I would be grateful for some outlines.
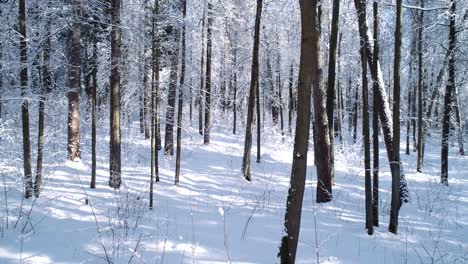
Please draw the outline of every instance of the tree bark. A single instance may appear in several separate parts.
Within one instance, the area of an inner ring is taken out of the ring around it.
[[[186,63],[185,59],[186,47],[186,27],[185,23],[186,15],[186,0],[181,0],[182,9],[183,17],[182,34],[181,64],[181,71],[179,87],[178,108],[177,134],[176,160],[175,183],[177,186],[179,182],[180,172],[181,151],[182,129],[182,125],[183,103],[183,92],[185,80]]]
[[[121,144],[120,111],[120,80],[121,46],[120,12],[121,6],[121,0],[111,0],[111,64],[110,87],[110,126],[111,124],[110,133],[110,175],[109,186],[115,189],[120,188],[121,180]]]
[[[445,94],[444,103],[444,110],[442,124],[442,131],[441,164],[441,183],[447,185],[448,185],[448,155],[449,145],[448,143],[450,131],[450,125],[451,121],[450,118],[452,106],[452,101],[453,95],[455,88],[455,60],[456,56],[455,52],[456,48],[456,19],[455,15],[456,11],[456,5],[455,0],[451,0],[450,7],[450,17],[449,40],[449,53],[450,51],[448,66],[448,77]]]
[[[233,134],[236,134],[237,114],[237,43],[236,43],[233,50],[234,54],[233,65],[234,65],[233,74],[233,118]]]
[[[335,96],[336,69],[336,58],[338,39],[339,24],[339,20],[340,0],[333,0],[332,20],[331,25],[331,32],[329,40],[328,75],[327,86],[327,97],[326,108],[328,120],[331,145],[330,143],[330,163],[331,171],[332,183],[334,183],[334,146],[333,142],[334,136],[334,118]]]
[[[28,52],[26,30],[26,17],[25,0],[19,0],[19,25],[20,41],[19,45],[20,51],[20,62],[21,66],[20,77],[21,88],[22,106],[21,108],[22,112],[22,124],[23,146],[23,167],[24,171],[25,197],[27,199],[31,197],[33,193],[32,173],[31,156],[31,152],[29,114],[29,102],[28,95],[29,91],[28,76],[28,70],[27,66],[28,60]]]
[[[362,129],[364,141],[363,143],[364,147],[364,154],[365,176],[365,197],[366,219],[366,223],[365,225],[367,229],[368,235],[372,235],[374,231],[373,228],[373,210],[372,205],[373,201],[372,196],[371,171],[370,150],[370,141],[369,124],[368,89],[367,70],[366,53],[365,42],[361,37],[360,42],[361,49],[360,47],[362,75],[362,110],[362,123],[363,121]],[[361,8],[361,12],[366,13],[365,7]]]
[[[174,126],[175,106],[177,93],[178,65],[178,46],[174,53],[176,54],[171,54],[171,60],[170,58],[171,63],[170,68],[170,80],[168,94],[168,100],[166,108],[166,114],[165,135],[165,140],[164,145],[165,155],[173,156],[174,148],[174,143],[173,134]],[[177,31],[175,34],[178,35]],[[179,44],[174,44],[177,46]]]
[[[211,115],[211,81],[212,59],[212,32],[213,22],[212,5],[211,0],[208,0],[208,7],[207,30],[207,47],[206,62],[205,93],[205,107],[204,140],[205,145],[210,143],[210,137]]]
[[[282,238],[278,256],[279,256],[282,264],[293,264],[295,263],[301,220],[302,207],[307,169],[307,162],[311,116],[311,88],[313,84],[316,90],[320,78],[319,74],[320,35],[317,23],[317,0],[300,0],[301,16],[301,50],[299,76],[296,131],[294,143],[293,160],[290,184],[286,205],[284,237]],[[325,110],[325,102],[323,102],[323,110]],[[328,136],[328,132],[324,135]]]
[[[79,109],[80,101],[80,83],[81,73],[80,69],[81,61],[81,26],[79,21],[74,21],[72,27],[69,32],[69,39],[70,43],[69,50],[69,81],[68,79],[69,88],[67,96],[68,100],[68,160],[75,161],[81,158],[80,147],[80,113]],[[81,16],[82,9],[80,1],[75,0],[73,3],[73,11],[76,18]]]
[[[374,226],[379,226],[379,159],[379,115],[378,117],[379,106],[376,94],[378,93],[378,83],[373,81],[373,119],[372,123],[373,129],[373,191],[372,195],[373,199],[372,207],[373,207],[372,211]],[[373,19],[374,51],[373,55],[374,61],[379,61],[380,52],[379,41],[379,6],[378,2],[374,1],[373,6]],[[374,63],[371,68],[372,74],[376,76],[378,71],[377,64],[378,63]]]
[[[96,178],[97,156],[97,85],[98,81],[97,79],[98,67],[97,62],[98,64],[98,55],[97,40],[95,35],[93,38],[93,43],[92,74],[91,72],[92,78],[92,95],[91,99],[92,109],[92,150],[92,168],[90,188],[96,188]]]
[[[251,156],[252,139],[253,129],[253,125],[255,121],[255,113],[259,114],[259,109],[257,109],[256,103],[259,92],[258,90],[259,78],[259,55],[260,33],[260,28],[262,9],[262,0],[257,0],[257,4],[255,24],[254,40],[251,73],[251,78],[249,95],[248,106],[246,129],[244,148],[242,167],[243,175],[247,181],[251,181],[251,174],[250,170]],[[257,122],[257,127],[260,128],[260,118]]]
[[[289,83],[289,92],[288,111],[288,132],[291,136],[292,134],[292,123],[294,107],[293,91],[294,77],[294,68],[293,63],[292,61],[290,66]]]
[[[203,136],[203,105],[204,83],[204,75],[205,61],[204,63],[205,55],[205,43],[204,39],[205,35],[205,6],[203,10],[202,25],[202,45],[201,43],[202,49],[201,55],[200,76],[200,81],[199,94],[197,98],[198,102],[197,101],[198,106],[199,122],[199,134]]]
[[[424,92],[423,89],[424,84],[423,69],[423,40],[424,12],[420,11],[419,21],[418,38],[418,144],[417,167],[417,171],[422,173],[423,167],[423,160],[424,138],[424,132],[423,109]],[[424,0],[420,0],[421,8],[424,8]]]
[[[401,49],[402,39],[401,41],[402,33],[402,0],[397,0],[396,5],[396,22],[395,37],[394,60],[394,67],[393,71],[394,75],[393,100],[393,145],[392,161],[390,165],[392,172],[392,186],[391,203],[390,218],[389,231],[392,233],[397,234],[398,230],[398,216],[401,205],[400,196],[400,180],[399,176],[400,170],[400,79]]]

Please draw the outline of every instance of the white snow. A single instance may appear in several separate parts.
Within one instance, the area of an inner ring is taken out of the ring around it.
[[[155,184],[154,209],[148,210],[150,142],[137,133],[137,124],[133,124],[132,129],[123,128],[123,186],[118,192],[108,187],[108,148],[105,127],[100,132],[97,189],[90,189],[90,141],[87,134],[82,142],[82,159],[78,162],[67,162],[64,155],[57,155],[57,150],[66,150],[66,138],[58,137],[54,146],[47,146],[45,185],[39,199],[23,201],[22,216],[18,221],[21,204],[21,187],[18,183],[14,168],[3,166],[7,185],[9,227],[6,228],[6,207],[4,193],[0,195],[1,228],[0,233],[0,263],[107,263],[106,257],[116,263],[149,263],[279,263],[276,256],[283,231],[284,213],[292,159],[292,136],[287,136],[283,144],[280,134],[271,129],[266,130],[262,143],[262,163],[252,162],[252,182],[245,181],[240,172],[244,137],[242,130],[236,135],[231,134],[229,124],[214,126],[212,133],[211,144],[206,146],[196,128],[184,130],[181,176],[179,186],[174,185],[175,159],[160,154],[160,182]],[[387,230],[388,223],[391,179],[383,143],[381,147],[380,198],[380,225],[373,236],[368,236],[364,227],[364,168],[359,145],[344,145],[342,150],[336,144],[336,184],[333,189],[333,201],[326,204],[315,204],[316,173],[313,164],[313,155],[309,154],[309,165],[304,201],[297,263],[357,263],[468,263],[468,177],[468,158],[456,155],[456,149],[452,148],[449,164],[449,187],[439,184],[439,141],[435,135],[427,144],[424,174],[415,173],[416,155],[412,152],[410,156],[402,155],[411,194],[413,198],[411,203],[403,205],[400,215],[399,236],[392,235]],[[253,143],[252,156],[257,152]]]

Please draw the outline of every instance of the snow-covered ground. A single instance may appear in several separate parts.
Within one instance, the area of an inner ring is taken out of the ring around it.
[[[155,208],[148,210],[150,167],[150,153],[149,140],[143,139],[135,122],[131,128],[123,127],[123,185],[119,192],[108,187],[108,146],[105,127],[100,130],[97,189],[90,189],[90,148],[89,131],[83,128],[82,162],[66,162],[64,132],[49,136],[45,160],[46,166],[44,188],[39,199],[22,200],[20,179],[21,169],[13,167],[21,162],[5,155],[0,162],[2,169],[0,195],[0,263],[169,263],[278,263],[276,256],[282,232],[285,204],[292,160],[292,139],[289,135],[282,142],[281,135],[272,129],[265,128],[262,143],[262,162],[257,164],[253,158],[253,182],[244,181],[240,172],[244,135],[243,131],[233,136],[229,124],[217,124],[212,131],[211,144],[203,146],[203,139],[194,128],[184,131],[184,139],[180,185],[174,186],[175,159],[160,154],[160,182],[155,185]],[[416,156],[413,151],[410,156],[402,155],[411,193],[411,203],[403,205],[400,216],[399,236],[387,232],[390,198],[390,175],[383,144],[381,145],[380,200],[380,225],[373,236],[368,236],[364,227],[364,172],[360,145],[345,144],[342,148],[336,147],[336,184],[333,190],[334,200],[327,204],[314,204],[316,178],[312,152],[310,156],[297,263],[435,263],[468,263],[468,157],[456,156],[456,147],[451,148],[449,170],[449,187],[439,184],[440,150],[438,138],[435,134],[426,147],[424,174],[416,173]],[[2,139],[3,148],[8,148],[6,139]],[[256,153],[255,142],[251,154]]]

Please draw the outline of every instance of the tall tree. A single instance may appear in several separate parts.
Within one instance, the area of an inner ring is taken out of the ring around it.
[[[179,87],[178,104],[178,110],[177,133],[177,138],[176,161],[175,182],[176,186],[179,182],[180,169],[181,151],[182,126],[183,96],[183,92],[185,80],[186,63],[185,59],[186,47],[186,26],[185,22],[186,16],[186,0],[181,0],[183,19],[182,29],[181,60],[181,71]]]
[[[91,100],[92,110],[92,133],[91,131],[92,137],[92,170],[90,188],[96,188],[96,178],[97,156],[97,103],[98,75],[97,77],[98,71],[98,52],[96,32],[94,32],[93,39],[92,57],[91,61],[92,65],[91,76],[91,83],[90,81],[92,92]]]
[[[155,0],[154,2],[152,20],[152,60],[151,89],[151,150],[151,166],[150,189],[150,197],[149,208],[152,209],[153,207],[154,180],[159,181],[159,165],[158,144],[159,100],[159,55],[160,57],[159,48],[159,43],[157,23],[157,17],[159,13],[159,1]]]
[[[360,37],[360,51],[362,75],[362,117],[363,115],[362,122],[363,122],[362,129],[364,141],[364,154],[365,176],[365,193],[366,223],[365,225],[368,231],[368,235],[372,235],[373,231],[372,188],[371,180],[370,141],[369,124],[368,89],[367,70],[366,54],[367,50],[365,46],[366,44],[364,40]],[[366,8],[362,3],[360,12],[366,14]],[[358,25],[361,27],[364,25]]]
[[[371,71],[374,85],[376,85],[375,94],[379,107],[378,106],[379,117],[383,134],[383,139],[386,147],[388,160],[392,167],[394,158],[393,151],[393,140],[394,142],[392,127],[392,115],[387,98],[382,72],[380,66],[379,60],[374,60],[371,49],[368,30],[366,23],[366,18],[360,10],[361,0],[354,0],[354,2],[357,12],[359,24],[364,26],[359,27],[359,31],[360,37],[364,40],[366,44],[365,46],[367,50],[367,62],[371,67],[375,62],[377,69],[376,71]],[[399,193],[400,207],[402,202],[407,202],[409,199],[409,195],[406,180],[401,162],[398,162],[399,166],[399,171],[391,170],[392,174],[392,179],[399,179]]]
[[[29,113],[29,102],[28,95],[29,91],[28,74],[27,61],[28,63],[28,51],[26,29],[26,17],[25,0],[19,0],[19,27],[20,41],[19,45],[20,51],[20,63],[21,65],[20,78],[22,102],[22,124],[23,146],[23,167],[24,171],[25,197],[27,199],[31,197],[33,193],[32,170],[30,134]]]
[[[320,39],[321,31],[320,27],[321,17],[319,14],[318,19],[318,24],[315,26],[317,31],[312,34],[313,39],[312,42],[314,46],[312,50],[312,86],[314,113],[314,127],[315,139],[314,144],[316,153],[316,157],[315,161],[317,173],[317,182],[316,201],[319,203],[332,201],[332,192],[333,166],[331,150],[332,152],[332,138],[330,138],[330,129],[327,114],[326,104],[327,102],[326,96],[327,92],[323,83],[323,74],[320,50]],[[321,9],[321,2],[316,6]]]
[[[233,63],[234,67],[233,72],[233,77],[232,75],[233,81],[232,80],[233,85],[233,134],[236,134],[237,114],[237,80],[237,53],[237,43],[236,41],[233,45]],[[235,32],[235,38],[233,39],[237,39],[237,35]]]
[[[334,146],[333,142],[334,136],[334,118],[335,96],[336,62],[336,58],[338,39],[339,24],[339,20],[340,0],[333,0],[333,6],[331,28],[331,32],[329,40],[329,59],[328,71],[327,92],[327,100],[326,104],[328,121],[329,127],[329,135],[331,143],[330,146],[331,149],[330,154],[330,162],[332,182],[334,181]]]
[[[50,36],[50,27],[46,24],[46,34],[47,36],[42,47],[42,65],[40,69],[41,71],[41,89],[39,97],[39,107],[38,114],[39,118],[38,123],[38,138],[37,155],[36,172],[36,176],[34,184],[34,192],[36,197],[39,197],[40,192],[42,188],[43,151],[44,147],[44,137],[45,117],[45,113],[46,93],[50,92],[52,83],[51,75],[49,71],[50,56],[49,54],[51,46]]]
[[[203,9],[202,26],[202,45],[201,43],[202,50],[201,55],[200,76],[200,80],[199,93],[197,99],[198,108],[199,120],[199,134],[203,136],[203,99],[204,81],[205,57],[205,8],[205,4]]]
[[[170,65],[170,69],[168,97],[166,109],[165,139],[164,146],[165,154],[172,156],[174,151],[174,143],[173,134],[174,126],[175,106],[177,93],[178,71],[179,43],[178,45],[179,32],[177,29],[172,31],[175,37],[175,49],[171,52]]]
[[[393,149],[392,162],[390,165],[392,172],[392,186],[391,205],[390,218],[389,231],[397,235],[398,225],[398,216],[401,205],[400,196],[400,181],[399,177],[400,171],[400,70],[401,59],[402,29],[402,0],[396,0],[396,22],[395,37],[394,60],[394,67],[393,72],[394,76],[393,99]]]
[[[73,10],[74,20],[69,32],[69,81],[68,79],[69,88],[67,96],[68,98],[68,160],[75,161],[81,157],[80,148],[80,113],[79,108],[80,102],[81,72],[80,68],[81,62],[81,26],[79,20],[82,14],[82,10],[81,1],[77,0],[74,0],[72,10]]]
[[[424,84],[423,67],[423,38],[424,16],[424,11],[420,11],[418,25],[418,138],[417,169],[418,172],[422,172],[423,168],[423,159],[424,137],[424,132],[423,109],[424,92],[423,89]],[[421,5],[421,9],[424,9],[424,0],[420,0]]]
[[[293,91],[294,77],[294,69],[293,62],[291,62],[290,69],[289,77],[288,92],[288,132],[291,136],[292,132],[292,122],[294,107]]]
[[[204,144],[209,144],[210,140],[211,113],[211,81],[212,59],[212,32],[213,22],[212,5],[211,0],[208,0],[208,7],[207,30],[207,42],[206,65],[205,89],[205,107],[204,140]]]
[[[290,183],[286,205],[284,237],[283,235],[278,256],[279,256],[282,264],[295,264],[296,254],[300,228],[302,207],[307,169],[307,162],[309,139],[309,131],[311,118],[311,87],[317,88],[319,75],[317,74],[320,69],[319,63],[320,49],[320,34],[317,22],[317,0],[300,0],[301,16],[301,50],[299,74],[297,114],[296,131],[294,143],[293,158]]]
[[[242,169],[243,175],[246,180],[250,181],[251,179],[250,165],[251,161],[252,133],[253,135],[253,125],[255,121],[255,113],[260,110],[256,108],[256,102],[258,93],[259,73],[259,55],[260,33],[260,28],[262,9],[262,0],[257,0],[256,16],[255,21],[255,28],[254,37],[253,52],[251,72],[251,77],[249,94],[247,118],[246,129],[243,158]],[[258,120],[257,125],[259,128],[260,124],[260,120]]]
[[[450,22],[449,33],[449,53],[450,51],[448,66],[448,77],[445,94],[444,103],[444,109],[442,123],[442,127],[441,168],[441,183],[448,185],[448,155],[449,145],[448,143],[450,131],[451,115],[453,95],[455,88],[455,76],[456,40],[457,42],[456,33],[456,4],[455,0],[451,0],[450,5],[450,14],[449,18]]]
[[[121,29],[120,24],[121,2],[120,0],[111,0],[111,63],[110,86],[110,176],[109,185],[116,189],[120,187],[121,181],[121,139],[120,116],[120,84],[121,42]]]
[[[379,118],[378,113],[379,103],[376,95],[378,92],[378,83],[373,81],[373,120],[372,122],[373,132],[373,191],[372,195],[373,201],[373,209],[372,211],[374,226],[379,226],[379,161]],[[373,58],[374,56],[374,61],[379,61],[379,54],[380,50],[379,41],[379,5],[377,1],[373,1],[373,27],[374,49]],[[373,63],[371,71],[373,75],[377,76],[377,63]]]

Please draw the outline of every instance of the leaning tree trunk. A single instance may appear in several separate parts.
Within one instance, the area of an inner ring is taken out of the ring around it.
[[[303,199],[307,169],[307,162],[309,139],[309,131],[311,120],[311,90],[312,84],[316,90],[320,81],[320,64],[319,60],[320,48],[320,35],[317,23],[317,0],[300,0],[302,33],[298,91],[297,117],[295,138],[294,142],[293,159],[290,184],[286,205],[284,237],[282,237],[281,244],[278,255],[282,264],[293,264],[295,263],[301,220],[301,216]],[[323,108],[325,108],[325,102],[323,102]],[[324,134],[328,137],[328,131]],[[325,110],[322,114],[326,115]]]
[[[383,135],[383,139],[387,150],[387,156],[389,163],[392,163],[393,157],[393,143],[392,120],[392,115],[389,106],[385,89],[385,86],[381,70],[379,61],[375,60],[377,70],[372,72],[372,80],[376,86],[375,95],[379,106],[378,109]],[[365,16],[363,16],[359,10],[361,0],[354,0],[355,6],[357,10],[359,24],[365,25],[363,27],[359,27],[359,33],[361,38],[363,38],[366,44],[367,54],[367,63],[372,67],[374,60],[370,43],[369,38],[370,35],[366,23]],[[400,199],[403,203],[409,201],[409,195],[407,187],[406,180],[403,169],[400,162],[400,168],[397,176],[400,180]]]
[[[448,155],[449,145],[448,143],[450,131],[450,125],[451,121],[450,118],[452,106],[452,101],[453,95],[455,88],[455,62],[456,38],[456,34],[455,15],[456,7],[455,0],[451,0],[450,9],[450,18],[449,41],[449,53],[450,51],[448,66],[448,77],[444,101],[444,110],[442,124],[442,131],[441,164],[441,183],[448,185]]]
[[[260,28],[262,8],[262,0],[257,0],[257,6],[255,24],[254,43],[253,48],[253,52],[251,72],[251,78],[249,96],[245,139],[244,148],[242,167],[243,176],[250,182],[251,178],[250,166],[251,160],[252,135],[253,133],[253,125],[255,121],[255,113],[261,109],[256,109],[256,102],[258,93],[259,73],[259,55],[260,33]],[[260,127],[260,120],[257,121],[257,126]]]
[[[185,23],[186,15],[186,0],[181,0],[182,9],[183,17],[182,33],[181,56],[181,71],[179,87],[178,104],[178,110],[177,133],[176,159],[175,183],[177,186],[179,182],[180,172],[181,148],[182,130],[183,93],[185,79],[186,63],[185,59],[186,47],[186,27]]]
[[[120,73],[121,51],[121,39],[120,18],[121,0],[111,0],[111,64],[110,87],[110,167],[110,175],[109,186],[118,189],[121,183],[121,139],[120,116]]]
[[[29,104],[28,95],[29,91],[28,82],[28,71],[27,67],[28,59],[26,29],[26,16],[25,1],[21,0],[19,2],[19,27],[20,41],[19,45],[20,51],[20,56],[21,70],[20,74],[22,105],[21,109],[22,111],[22,124],[23,146],[23,167],[24,171],[25,197],[27,199],[31,197],[33,193],[31,150],[29,120]]]
[[[212,7],[211,0],[209,0],[208,5],[207,33],[207,48],[206,61],[205,94],[205,111],[204,135],[204,144],[210,144],[210,137],[211,115],[211,81],[212,59],[212,34],[213,20]]]
[[[68,82],[69,86],[69,90],[67,95],[68,99],[68,160],[75,161],[81,157],[80,148],[80,114],[79,110],[80,98],[80,78],[81,74],[80,70],[81,60],[81,27],[78,21],[75,20],[69,32],[70,43],[69,62],[69,78]],[[73,2],[75,18],[81,17],[81,2],[76,0]]]

